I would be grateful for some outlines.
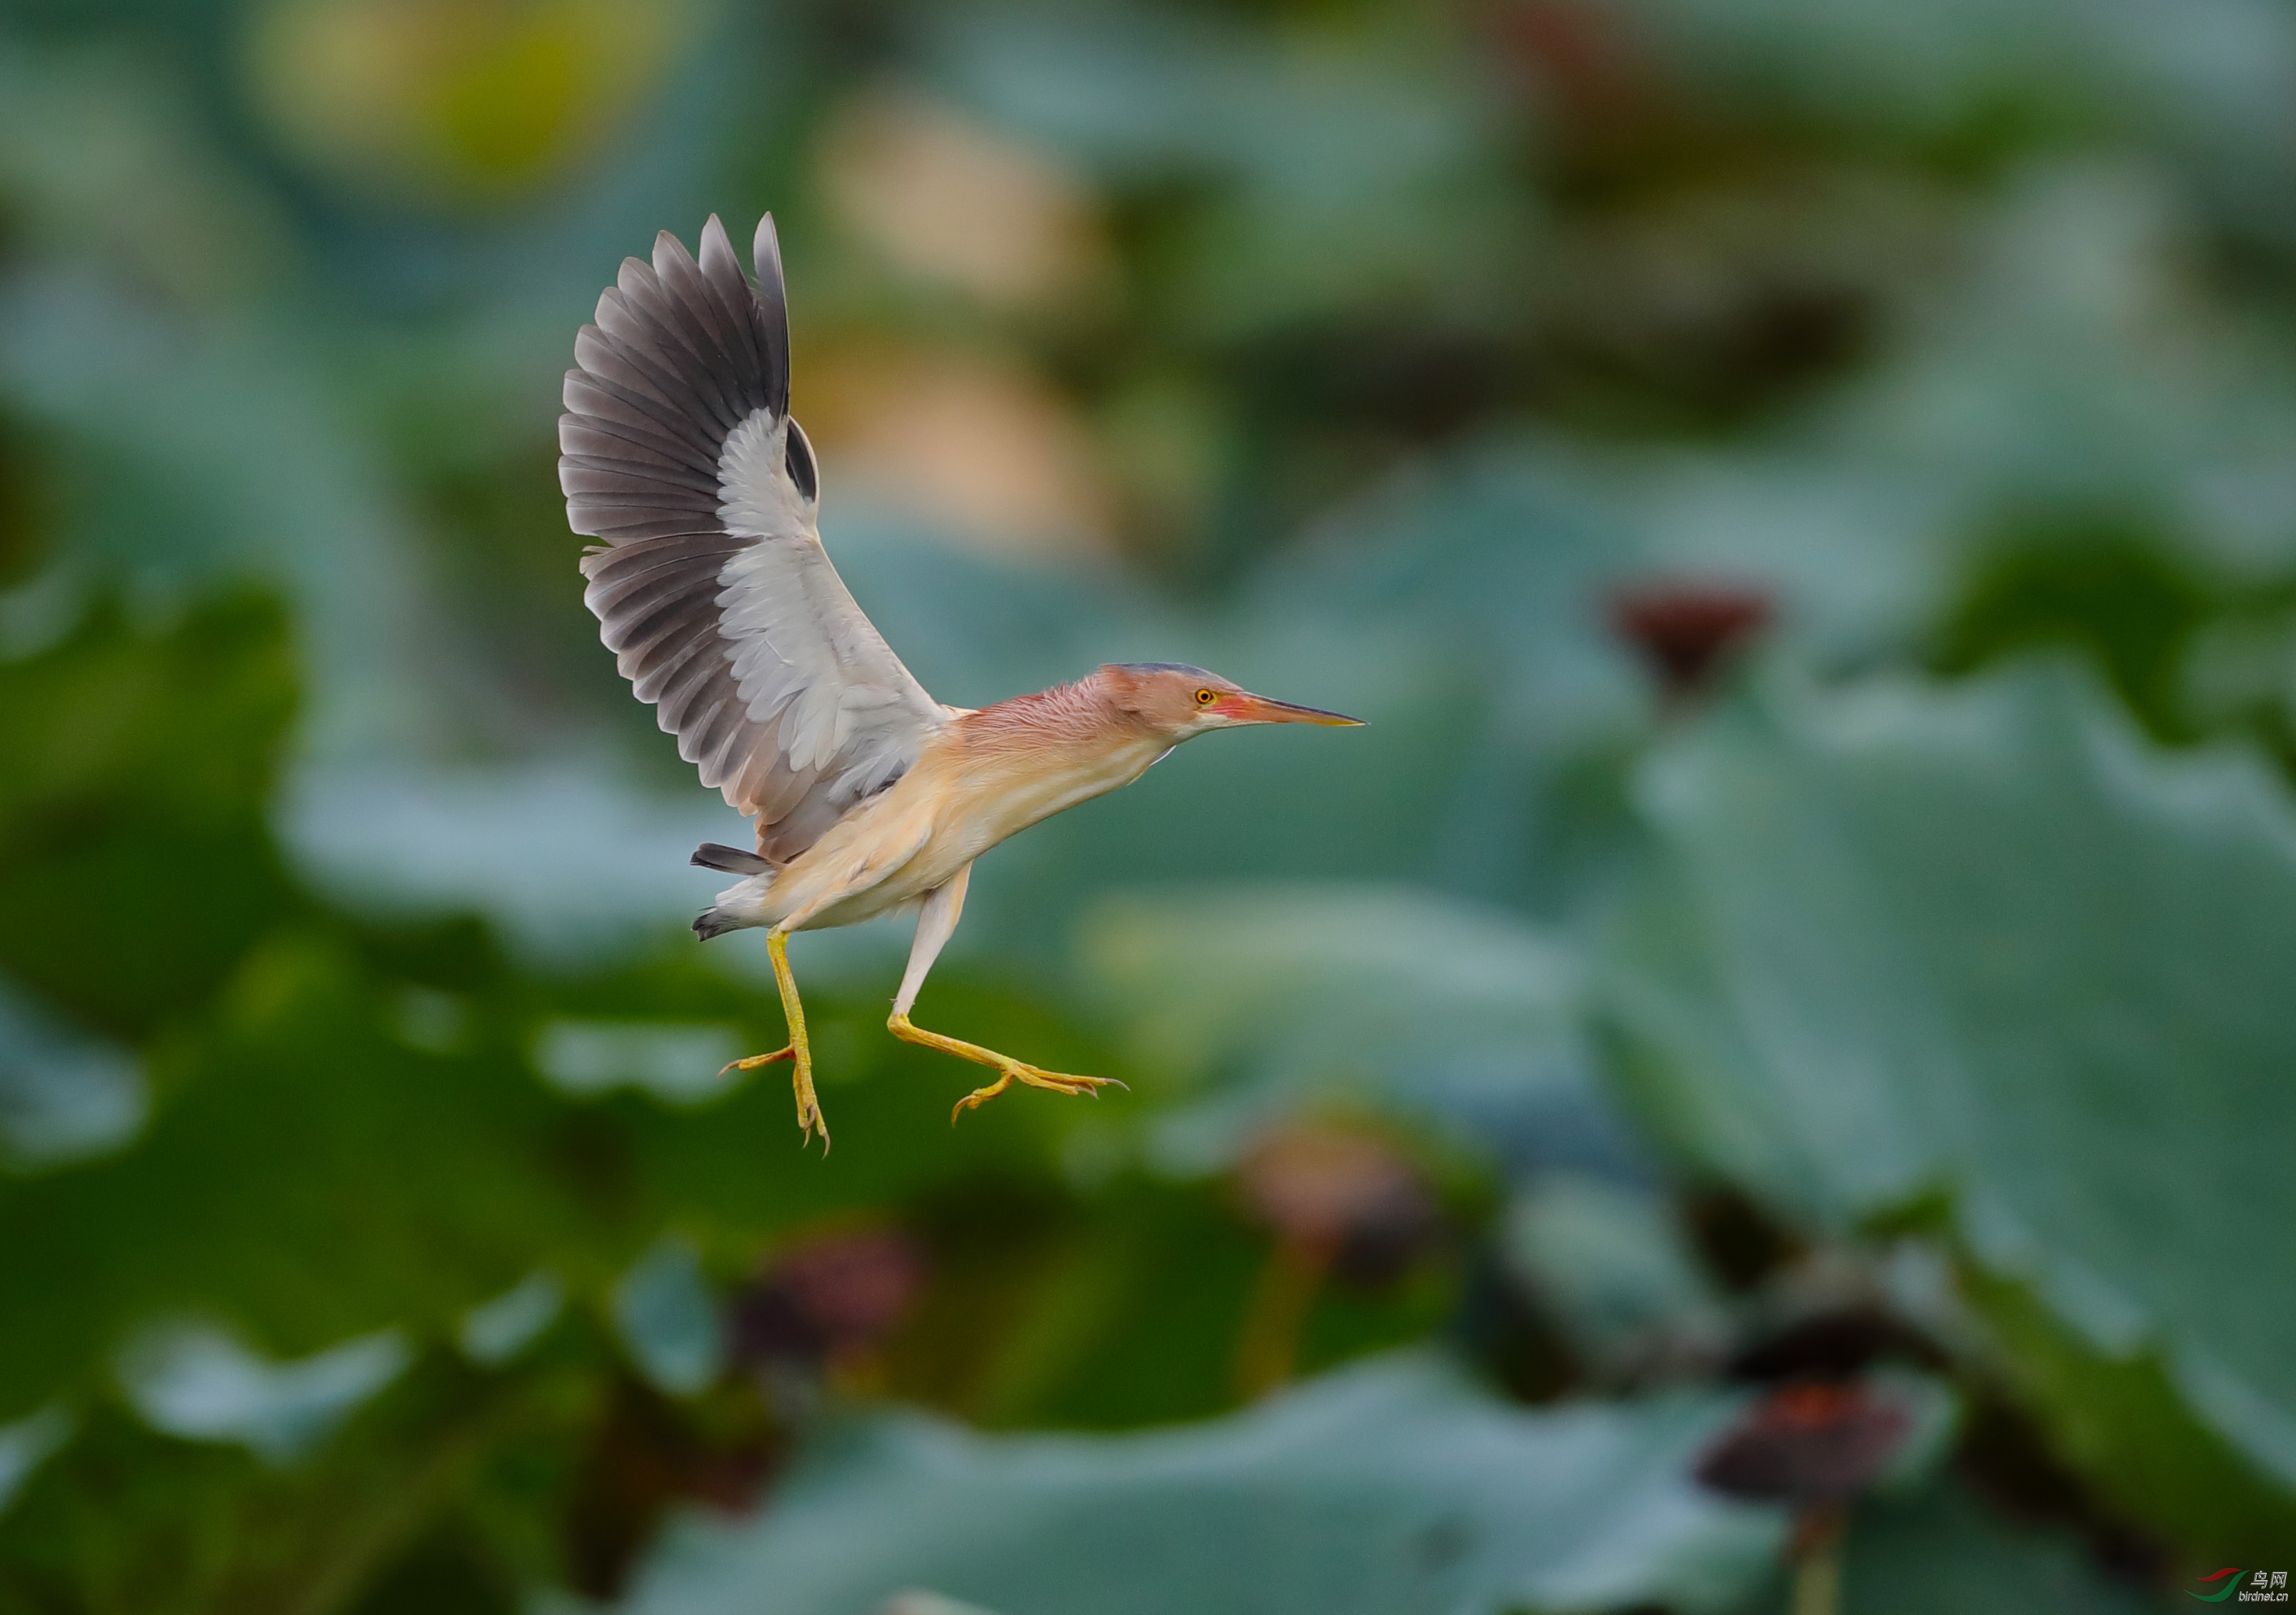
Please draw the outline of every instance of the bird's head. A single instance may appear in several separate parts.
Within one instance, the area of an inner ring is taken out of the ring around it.
[[[1249,693],[1227,679],[1191,665],[1161,663],[1130,663],[1104,665],[1094,676],[1105,698],[1118,709],[1174,743],[1215,728],[1280,723],[1355,726],[1362,721],[1328,711],[1275,701]]]

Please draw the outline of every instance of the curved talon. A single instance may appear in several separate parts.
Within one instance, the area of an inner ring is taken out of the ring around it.
[[[733,1061],[722,1067],[717,1076],[721,1078],[730,1072],[738,1070],[745,1071],[783,1061],[795,1058],[797,1052],[793,1045],[772,1053]]]
[[[829,1135],[811,1082],[809,1050],[794,1044],[774,1052],[727,1062],[718,1074],[720,1078],[737,1070],[744,1072],[784,1061],[794,1061],[797,1065],[793,1081],[802,1144],[809,1141],[817,1131],[827,1153],[830,1144]]]
[[[900,1039],[998,1070],[998,1079],[965,1095],[952,1110],[952,1126],[966,1109],[975,1108],[1004,1091],[1015,1081],[1072,1096],[1094,1093],[1107,1086],[1126,1086],[1116,1079],[1046,1070],[974,1044],[916,1027],[907,1017],[905,999],[888,1021],[888,1029]]]
[[[823,1144],[824,1158],[831,1148],[830,1136],[810,1079],[809,1061],[800,1060],[796,1076],[796,1094],[798,1120],[800,1131],[800,1149],[804,1148],[817,1132]]]
[[[817,1132],[823,1144],[824,1158],[831,1149],[831,1142],[824,1120],[817,1103],[809,1103],[809,1099],[800,1101],[799,1110],[801,1149],[809,1144],[812,1135]]]
[[[996,1082],[974,1090],[957,1102],[951,1113],[952,1127],[966,1110],[980,1106],[1005,1091],[1015,1081],[1071,1096],[1097,1095],[1100,1088],[1107,1086],[1128,1086],[1118,1079],[1051,1071],[1016,1062],[998,1066],[1001,1075]]]
[[[811,1057],[801,1002],[786,956],[786,931],[778,926],[768,931],[768,951],[791,1041],[783,1050],[734,1063],[745,1070],[790,1058],[794,1062],[792,1083],[802,1148],[816,1131],[821,1136],[825,1158],[830,1147],[830,1139],[811,1077]]]

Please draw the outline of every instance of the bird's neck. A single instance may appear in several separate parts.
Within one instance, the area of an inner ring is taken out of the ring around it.
[[[958,721],[968,795],[973,795],[999,838],[1136,779],[1170,746],[1171,741],[1070,685],[1034,695],[1021,697],[968,714]]]

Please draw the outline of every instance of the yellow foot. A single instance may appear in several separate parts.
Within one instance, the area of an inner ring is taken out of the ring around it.
[[[1005,1058],[996,1062],[1001,1075],[996,1082],[975,1090],[959,1101],[952,1110],[952,1126],[967,1109],[976,1108],[1005,1091],[1016,1080],[1025,1085],[1071,1095],[1095,1094],[1102,1086],[1112,1086],[1122,1087],[1128,1086],[1116,1079],[1050,1071]]]
[[[775,1052],[729,1062],[718,1073],[721,1078],[734,1070],[747,1071],[784,1061],[794,1061],[793,1086],[802,1144],[817,1132],[827,1153],[831,1143],[811,1078],[809,1050],[795,1044]]]
[[[999,1070],[998,1080],[967,1095],[952,1109],[952,1126],[965,1110],[980,1106],[1004,1091],[1016,1080],[1027,1085],[1072,1095],[1093,1094],[1104,1086],[1126,1086],[1114,1079],[1049,1071],[976,1045],[914,1026],[898,1008],[888,1021],[888,1029],[903,1040]]]

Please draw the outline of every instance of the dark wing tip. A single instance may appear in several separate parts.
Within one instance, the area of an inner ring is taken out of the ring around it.
[[[762,216],[753,239],[752,258],[759,290],[771,298],[779,299],[784,295],[783,270],[776,230],[772,214],[768,211]]]
[[[777,414],[786,416],[789,412],[789,328],[786,291],[776,230],[770,211],[762,216],[753,239],[752,256],[757,282],[756,291],[767,346],[767,362],[770,380],[769,401]]]
[[[760,406],[780,419],[788,414],[789,351],[778,249],[769,215],[761,222],[758,241],[761,283],[749,283],[718,215],[701,230],[699,262],[673,231],[659,231],[649,259],[631,256],[599,301],[596,320],[576,333],[576,364],[562,386],[561,485],[575,531],[619,545],[646,537],[716,531],[715,496],[725,437]]]

